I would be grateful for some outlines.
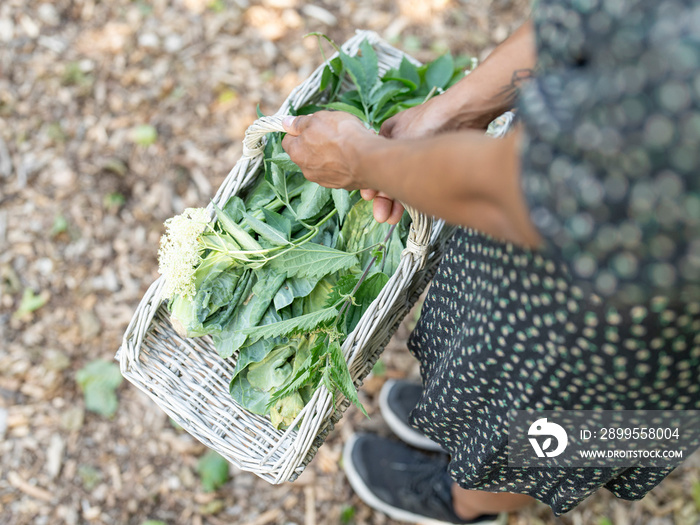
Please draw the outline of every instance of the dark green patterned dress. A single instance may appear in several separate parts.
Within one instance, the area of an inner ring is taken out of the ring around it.
[[[412,423],[451,453],[450,474],[464,488],[527,493],[551,506],[556,515],[568,511],[602,486],[624,499],[639,499],[659,483],[672,468],[637,468],[515,469],[506,467],[508,410],[547,409],[700,409],[700,6],[689,0],[538,0],[533,11],[539,59],[537,77],[522,88],[518,108],[527,136],[522,154],[523,184],[533,220],[547,243],[539,252],[529,252],[464,229],[457,230],[433,282],[421,318],[408,346],[420,361],[425,390],[422,400],[412,414]]]

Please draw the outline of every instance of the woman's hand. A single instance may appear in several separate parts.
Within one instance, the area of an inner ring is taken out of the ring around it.
[[[362,174],[359,168],[361,157],[368,148],[374,147],[374,143],[381,140],[375,133],[367,129],[359,119],[346,113],[335,111],[321,111],[311,115],[284,118],[283,125],[287,133],[282,142],[283,147],[290,157],[301,169],[307,179],[326,187],[352,190],[362,188]]]
[[[309,116],[287,117],[283,122],[287,135],[283,140],[282,145],[295,163],[300,166],[305,177],[323,186],[334,188],[359,189],[362,172],[358,167],[360,158],[379,138],[365,127],[358,118],[345,113],[322,111]],[[366,200],[373,200],[373,215],[378,222],[398,223],[403,213],[403,207],[386,194],[372,190],[361,190],[361,196]]]

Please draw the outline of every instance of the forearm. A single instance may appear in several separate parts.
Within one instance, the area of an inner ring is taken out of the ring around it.
[[[366,149],[358,167],[362,187],[372,187],[422,211],[442,218],[450,223],[473,228],[498,238],[533,248],[539,243],[539,236],[529,220],[527,208],[520,189],[518,149],[519,135],[514,133],[502,140],[488,138],[476,130],[444,134],[424,140],[399,140],[377,139]]]
[[[518,84],[522,79],[530,77],[536,63],[536,47],[532,22],[528,20],[492,52],[482,64],[444,94],[435,99],[441,107],[435,110],[448,112],[446,129],[453,130],[471,127],[484,127],[494,118],[513,107]]]

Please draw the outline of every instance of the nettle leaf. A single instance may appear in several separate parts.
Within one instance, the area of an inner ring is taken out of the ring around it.
[[[364,122],[368,119],[367,118],[362,109],[352,105],[342,102],[332,102],[334,103],[325,104],[324,108],[333,110],[337,110],[345,112],[351,114],[355,116]]]
[[[335,206],[338,211],[338,217],[341,225],[347,214],[351,207],[351,201],[350,194],[346,189],[331,189],[331,195]]]
[[[451,54],[448,53],[436,59],[428,65],[425,74],[425,82],[429,90],[435,87],[442,89],[446,87],[452,78],[454,73],[454,61]]]
[[[289,277],[322,277],[329,274],[348,269],[358,264],[358,258],[354,255],[322,245],[309,242],[289,251],[269,262],[270,267],[287,272]]]
[[[301,201],[296,209],[297,218],[302,221],[311,218],[318,214],[329,201],[331,197],[330,189],[308,181],[301,194]]]
[[[240,334],[248,336],[248,342],[252,343],[264,338],[271,338],[285,336],[293,333],[302,332],[309,332],[313,330],[321,324],[334,318],[338,313],[337,309],[333,308],[326,308],[321,310],[297,317],[263,326],[245,328],[240,330]]]
[[[339,279],[331,291],[326,300],[326,306],[328,307],[337,305],[342,299],[350,294],[359,280],[359,275],[345,275]]]
[[[329,350],[331,357],[332,364],[331,373],[331,379],[333,383],[341,392],[344,396],[359,408],[366,417],[369,417],[366,411],[358,398],[357,391],[350,375],[347,363],[344,359],[339,341],[335,340],[329,346]]]
[[[365,279],[358,289],[353,298],[353,304],[349,307],[346,316],[347,330],[350,334],[355,328],[366,311],[379,294],[390,278],[385,274],[381,272],[377,272]]]
[[[227,482],[229,478],[229,469],[228,462],[221,456],[213,450],[208,450],[199,460],[197,464],[197,472],[199,475],[202,483],[202,487],[205,492],[212,492],[216,490]]]

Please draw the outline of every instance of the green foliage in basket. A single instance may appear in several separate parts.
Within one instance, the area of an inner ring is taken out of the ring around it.
[[[338,50],[338,56],[329,61],[323,72],[320,87],[322,91],[328,90],[330,102],[321,106],[311,105],[300,108],[299,115],[322,109],[340,110],[353,114],[362,120],[370,127],[378,131],[383,122],[401,111],[423,103],[437,93],[448,88],[463,77],[464,63],[457,61],[448,53],[427,64],[419,66],[404,57],[399,67],[387,71],[383,76],[379,77],[377,56],[371,45],[366,41],[362,43],[356,56],[350,56],[342,51],[332,40],[320,33],[310,33],[316,36],[327,39]],[[346,76],[350,78],[356,88],[340,93],[340,89]]]
[[[166,279],[164,295],[170,299],[171,322],[179,334],[190,338],[210,334],[222,359],[238,354],[230,385],[230,395],[250,412],[269,416],[275,428],[287,428],[322,384],[332,393],[339,391],[363,410],[340,346],[398,267],[411,220],[407,213],[396,227],[374,221],[371,203],[363,201],[356,192],[325,188],[306,180],[281,146],[281,133],[269,133],[264,153],[264,173],[243,197],[233,196],[222,207],[214,206],[216,219],[210,222],[205,209],[190,209],[166,222],[166,232],[161,241],[158,267]],[[448,54],[425,66],[417,67],[404,59],[400,67],[379,78],[377,56],[370,45],[364,41],[356,58],[341,52],[325,69],[321,89],[330,89],[332,96],[326,108],[351,112],[376,129],[384,119],[401,110],[421,102],[459,77]],[[342,76],[349,75],[357,89],[339,95]],[[323,108],[307,106],[303,113]]]

